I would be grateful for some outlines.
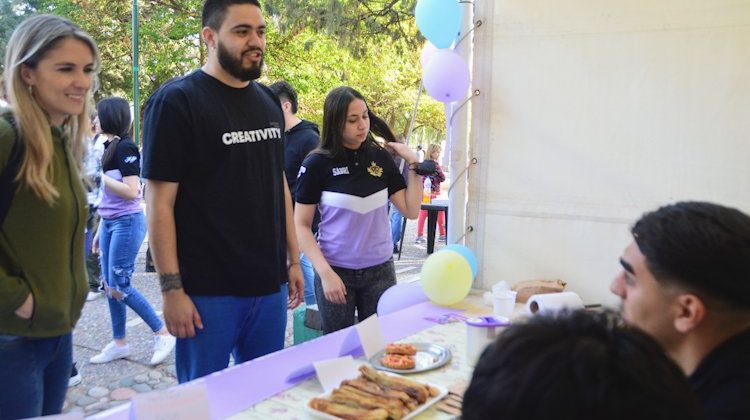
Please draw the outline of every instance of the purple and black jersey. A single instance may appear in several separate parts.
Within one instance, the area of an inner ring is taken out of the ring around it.
[[[389,153],[378,147],[366,144],[357,150],[347,150],[344,159],[334,159],[322,153],[312,153],[303,162],[297,181],[296,202],[304,204],[317,204],[321,215],[318,233],[318,244],[322,253],[331,266],[352,269],[362,269],[384,263],[391,258],[393,249],[388,218],[388,200],[391,195],[405,188],[406,184]]]

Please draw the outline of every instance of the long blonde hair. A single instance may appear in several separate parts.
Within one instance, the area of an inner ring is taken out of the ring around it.
[[[23,143],[25,152],[19,172],[16,178],[21,188],[28,187],[41,199],[52,205],[59,194],[52,182],[52,166],[53,147],[50,122],[46,112],[39,106],[27,84],[21,76],[22,64],[34,69],[47,52],[53,49],[64,39],[73,38],[82,41],[90,48],[94,57],[94,71],[98,72],[100,64],[99,52],[95,42],[88,34],[66,19],[51,15],[37,15],[24,21],[15,29],[8,42],[6,48],[3,82],[11,105],[19,134],[19,141]],[[89,117],[92,107],[92,88],[88,93],[83,113],[69,118],[63,126],[64,135],[69,139],[72,153],[80,169],[85,148],[85,139],[90,133]]]

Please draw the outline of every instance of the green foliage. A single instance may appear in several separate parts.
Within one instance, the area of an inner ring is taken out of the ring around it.
[[[4,70],[4,62],[6,46],[6,41],[10,37],[13,30],[24,18],[34,12],[34,8],[26,2],[18,0],[0,0],[0,75]]]
[[[413,16],[416,0],[262,0],[268,30],[265,73],[261,81],[265,83],[286,80],[299,92],[301,117],[320,123],[324,98],[330,89],[346,84],[362,92],[375,112],[389,122],[397,133],[406,133],[422,75],[418,58],[423,39],[418,32]],[[0,0],[0,47],[6,44],[2,31],[13,27],[24,17],[34,11],[57,14],[69,18],[91,34],[98,42],[102,58],[101,85],[96,97],[119,95],[132,99],[131,0]],[[141,106],[155,89],[169,79],[186,74],[204,63],[206,56],[205,46],[200,39],[202,0],[139,0],[139,78]],[[427,138],[423,143],[440,138],[444,129],[443,105],[422,94],[414,130]],[[16,10],[24,13],[8,14],[5,10]]]

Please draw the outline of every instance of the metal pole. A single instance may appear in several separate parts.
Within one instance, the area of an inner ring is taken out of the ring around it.
[[[423,84],[420,80],[420,85],[418,89],[418,92],[417,96],[411,117],[406,136],[405,143],[408,146],[410,146],[410,143],[413,129],[415,122],[416,117],[421,96],[423,91]]]
[[[460,108],[461,102],[446,104],[446,114],[449,149],[450,173],[449,199],[450,217],[448,221],[447,232],[448,243],[463,243],[466,231],[466,212],[468,192],[467,178],[469,129],[469,120],[470,102]],[[472,65],[473,43],[473,35],[471,31],[473,24],[473,1],[465,0],[459,0],[462,12],[462,22],[459,37],[469,36],[456,46],[456,51],[465,61],[471,71]],[[467,98],[470,92],[466,92]]]
[[[138,28],[139,24],[138,19],[138,0],[132,0],[132,39],[133,61],[132,73],[133,83],[133,138],[136,144],[140,146],[140,117],[139,94],[139,47],[138,36],[139,32]]]

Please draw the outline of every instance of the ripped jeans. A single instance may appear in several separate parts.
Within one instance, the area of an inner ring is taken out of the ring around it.
[[[124,339],[126,334],[126,310],[128,306],[139,315],[154,332],[160,331],[164,324],[144,297],[131,284],[131,280],[135,266],[135,259],[146,234],[146,223],[144,214],[141,212],[125,215],[112,219],[102,219],[99,235],[101,254],[101,265],[103,277],[103,281],[107,294],[114,339]]]

